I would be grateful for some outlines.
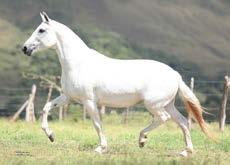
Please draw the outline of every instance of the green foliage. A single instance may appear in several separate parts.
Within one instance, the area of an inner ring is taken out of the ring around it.
[[[136,53],[132,47],[132,44],[122,37],[117,33],[114,32],[104,31],[95,27],[90,27],[84,28],[86,27],[81,27],[78,29],[74,29],[74,30],[80,37],[80,38],[84,40],[89,47],[94,49],[110,57],[122,59],[138,58],[137,51]]]
[[[228,20],[229,10],[229,4],[226,0],[202,2],[200,0],[196,1],[167,0],[163,2],[158,0],[146,0],[144,3],[139,0],[115,0],[111,1],[91,0],[68,0],[64,1],[60,0],[20,0],[14,1],[4,0],[0,0],[0,13],[1,17],[23,31],[32,29],[42,21],[39,15],[40,10],[44,10],[54,19],[68,25],[75,26],[77,25],[85,28],[85,26],[92,26],[91,31],[96,27],[95,34],[98,28],[107,29],[104,31],[115,31],[122,36],[126,37],[133,43],[137,43],[137,45],[143,45],[166,54],[166,58],[172,58],[177,57],[183,62],[194,63],[209,77],[215,78],[219,73],[223,78],[223,75],[229,73],[229,41],[227,37],[229,28]],[[102,51],[107,54],[123,58],[123,53],[128,53],[126,48],[114,49],[112,40],[98,39],[99,45],[93,42],[92,47]],[[105,48],[112,46],[111,51],[109,51]],[[190,69],[193,73],[197,72]],[[8,35],[0,35],[0,37]],[[103,47],[100,46],[103,42]],[[137,57],[140,58],[139,54]]]
[[[25,68],[23,71],[23,72],[30,73],[34,73],[40,75],[49,75],[56,76],[61,75],[61,68],[56,52],[52,50],[47,50],[43,52],[39,52],[32,55],[32,57],[27,57],[32,59],[30,59],[29,67]]]

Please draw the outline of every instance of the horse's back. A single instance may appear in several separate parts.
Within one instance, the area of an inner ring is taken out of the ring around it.
[[[97,78],[97,95],[102,104],[110,106],[110,102],[115,106],[119,106],[120,102],[122,107],[127,106],[134,104],[139,101],[146,100],[150,100],[154,103],[165,98],[174,97],[178,89],[178,78],[179,74],[167,65],[160,62],[155,61],[151,60],[121,60],[104,57],[94,61],[95,66],[94,70],[94,74]]]
[[[165,82],[178,80],[179,73],[174,70],[169,66],[163,63],[157,61],[151,60],[129,60],[105,59],[98,68],[99,67],[101,68],[100,72],[102,73],[102,77],[105,76],[104,79],[108,79],[112,81],[116,80],[115,79],[120,81],[120,83],[126,83],[125,84],[130,82],[131,84],[137,82],[135,83],[139,83],[142,85],[150,85],[150,83],[154,86],[162,85]]]

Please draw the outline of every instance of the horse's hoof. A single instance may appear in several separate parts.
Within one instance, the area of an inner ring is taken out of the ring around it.
[[[139,147],[142,148],[144,147],[145,143],[147,140],[147,136],[145,135],[142,137],[140,134],[139,141]]]
[[[54,142],[54,134],[52,132],[48,137],[51,142]]]
[[[139,147],[142,148],[144,147],[145,143],[143,142],[139,142]]]
[[[108,153],[107,152],[107,147],[105,146],[99,146],[95,149],[95,153],[96,152],[100,154]]]
[[[185,150],[184,150],[178,154],[183,157],[188,157],[191,153],[192,155],[192,152]]]

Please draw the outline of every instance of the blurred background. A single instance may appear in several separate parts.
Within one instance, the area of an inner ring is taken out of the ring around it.
[[[35,115],[38,116],[47,99],[47,94],[49,89],[49,85],[43,78],[51,80],[59,86],[60,66],[56,54],[52,51],[45,51],[35,54],[31,57],[25,56],[21,51],[21,47],[24,42],[41,22],[39,11],[46,11],[50,18],[58,21],[68,26],[73,30],[86,42],[88,46],[106,55],[114,58],[129,59],[151,59],[163,62],[171,66],[180,73],[189,86],[191,77],[194,77],[194,88],[195,92],[201,101],[203,106],[207,108],[214,115],[207,115],[206,119],[210,121],[217,119],[223,93],[224,81],[224,76],[230,73],[230,0],[211,0],[207,1],[201,0],[64,0],[14,0],[0,0],[0,116],[11,116],[18,110],[28,97],[32,84],[37,84],[37,91],[35,99]],[[76,105],[72,105],[68,113],[74,117],[76,122],[82,111],[82,107]],[[132,111],[140,110],[145,111],[140,104],[136,107],[132,107]],[[59,95],[59,91],[54,89],[51,97],[53,98]],[[58,113],[54,111],[51,116],[53,119],[57,119]],[[178,102],[179,110],[184,111],[181,106],[181,102]],[[227,109],[227,119],[229,115],[229,109]],[[123,111],[118,109],[117,114]],[[226,107],[230,108],[229,102]],[[21,117],[25,116],[22,112]]]

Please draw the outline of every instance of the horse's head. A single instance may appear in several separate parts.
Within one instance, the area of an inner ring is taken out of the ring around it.
[[[40,14],[42,19],[42,22],[32,34],[28,40],[24,43],[22,50],[24,53],[25,54],[29,56],[33,53],[39,50],[47,48],[53,48],[55,47],[57,43],[57,39],[56,34],[52,27],[51,26],[52,21],[45,12],[41,12]]]

